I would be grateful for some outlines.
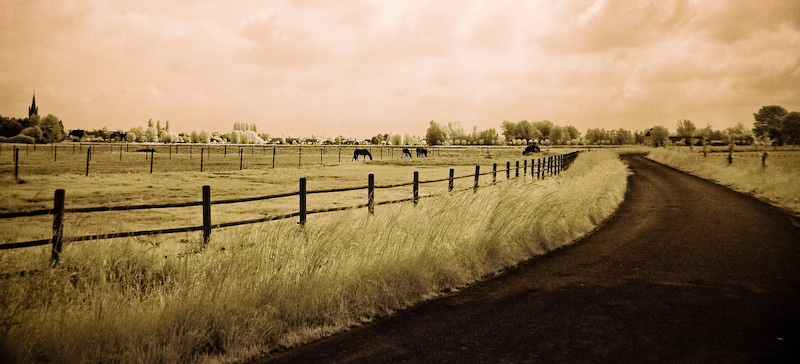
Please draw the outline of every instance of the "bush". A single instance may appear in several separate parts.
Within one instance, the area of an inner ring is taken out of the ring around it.
[[[0,138],[0,142],[13,143],[35,144],[35,139],[32,137],[26,135],[20,134],[9,138],[1,137]]]
[[[24,129],[20,132],[20,135],[28,136],[32,138],[36,141],[43,141],[43,133],[40,127],[36,126],[32,126]]]

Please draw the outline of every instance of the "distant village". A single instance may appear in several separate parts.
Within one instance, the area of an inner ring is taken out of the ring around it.
[[[530,122],[525,120],[517,122],[503,121],[500,134],[493,128],[468,132],[457,122],[441,124],[432,120],[424,136],[395,133],[379,134],[369,138],[339,135],[335,137],[299,137],[289,136],[273,137],[265,133],[259,133],[255,124],[238,122],[233,124],[233,130],[227,133],[200,131],[173,133],[168,122],[148,120],[147,127],[137,126],[128,130],[88,129],[75,129],[65,132],[62,120],[51,114],[41,118],[34,94],[27,118],[11,118],[0,116],[0,142],[11,143],[53,143],[65,141],[88,142],[188,143],[274,144],[293,145],[530,145],[647,145],[654,146],[677,145],[751,145],[755,143],[770,145],[800,144],[800,112],[790,112],[779,106],[763,106],[754,116],[753,128],[746,127],[742,122],[724,130],[715,130],[708,126],[699,129],[691,120],[677,120],[675,133],[671,133],[665,126],[656,126],[643,130],[591,128],[582,135],[573,125],[559,126],[547,120]]]

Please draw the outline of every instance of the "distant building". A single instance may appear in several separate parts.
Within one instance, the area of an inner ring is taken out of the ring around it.
[[[35,97],[35,93],[33,96],[32,104],[29,108],[29,118],[33,116],[38,115],[38,107],[36,106]]]

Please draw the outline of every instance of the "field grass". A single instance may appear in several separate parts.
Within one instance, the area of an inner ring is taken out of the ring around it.
[[[771,149],[766,160],[766,165],[762,165],[762,152],[754,148],[738,148],[734,154],[732,163],[728,165],[728,153],[715,150],[704,157],[699,147],[691,151],[687,148],[657,148],[650,151],[648,157],[654,160],[684,171],[716,182],[730,187],[738,191],[748,193],[796,213],[800,214],[800,151],[789,148]]]
[[[120,239],[71,244],[65,250],[61,267],[21,277],[12,275],[0,281],[0,361],[133,362],[151,363],[242,360],[324,336],[458,288],[570,242],[591,230],[614,211],[624,196],[627,170],[612,152],[583,153],[568,171],[543,181],[521,179],[479,189],[477,193],[461,192],[422,200],[418,206],[410,204],[379,206],[374,217],[361,210],[311,216],[303,229],[291,220],[216,230],[208,246],[202,246],[196,238],[174,236],[166,240]],[[0,254],[0,264],[15,268],[21,261],[33,268],[47,266],[46,247],[5,251]],[[264,176],[246,171],[233,173],[243,187]],[[397,169],[401,167],[372,164],[347,165],[347,169],[361,168],[357,176],[377,168]],[[88,197],[80,203],[108,202],[107,197]],[[220,184],[234,184],[228,175]]]
[[[327,165],[285,166],[273,168],[246,167],[241,172],[236,164],[233,170],[156,172],[149,175],[149,164],[146,171],[134,172],[119,166],[115,158],[99,164],[100,154],[94,156],[97,171],[89,176],[64,172],[61,163],[50,160],[50,146],[40,146],[23,157],[37,167],[23,167],[27,171],[20,184],[11,174],[0,175],[0,213],[52,208],[54,189],[66,189],[66,208],[200,201],[202,185],[211,185],[212,200],[259,196],[297,191],[299,177],[306,177],[309,191],[333,188],[366,186],[368,174],[373,173],[378,186],[412,181],[413,171],[418,171],[422,180],[447,178],[450,166],[454,168],[456,176],[474,174],[474,164],[481,164],[481,171],[490,171],[493,163],[499,163],[498,169],[503,169],[506,163],[522,162],[521,147],[507,148],[452,147],[444,148],[428,158],[389,158],[367,162],[344,162]],[[189,208],[82,214],[66,214],[65,235],[71,236],[199,225],[202,220],[200,207]],[[298,211],[297,196],[282,199],[227,205],[215,205],[212,209],[213,223],[244,220]],[[50,236],[51,216],[39,216],[0,221],[0,243],[42,239]],[[346,193],[309,195],[308,209],[348,206],[366,202],[366,190]],[[411,186],[377,190],[376,195],[377,202],[411,197]],[[446,191],[447,182],[421,185],[421,196]],[[555,150],[525,157],[529,160],[570,150]],[[472,180],[465,179],[456,181],[456,189],[471,186]],[[283,147],[282,153],[296,155],[299,147]],[[177,158],[168,164],[176,169],[181,169],[181,160]],[[126,146],[107,144],[93,147],[118,149]],[[485,186],[492,181],[485,175],[480,183]],[[154,236],[150,240],[156,243],[165,239]],[[498,173],[498,180],[505,180],[505,173]],[[196,233],[181,239],[197,238]],[[304,147],[307,152],[320,147]],[[138,163],[146,164],[146,160],[137,158]],[[132,151],[143,146],[131,146]],[[214,146],[216,152],[220,152],[219,146]],[[349,152],[353,147],[343,147]]]

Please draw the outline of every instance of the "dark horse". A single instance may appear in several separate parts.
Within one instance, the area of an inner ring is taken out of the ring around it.
[[[412,156],[409,149],[407,148],[403,148],[402,153],[402,157],[400,158],[406,157],[411,158]]]
[[[427,157],[427,149],[425,148],[416,148],[416,153],[417,157]]]
[[[523,152],[523,155],[525,155],[533,153],[540,152],[540,148],[538,144],[537,143],[533,143],[533,144],[528,145]]]
[[[355,161],[359,160],[359,156],[364,156],[364,161],[368,156],[371,161],[373,160],[371,153],[366,149],[356,149],[354,150],[353,159],[351,160]]]

